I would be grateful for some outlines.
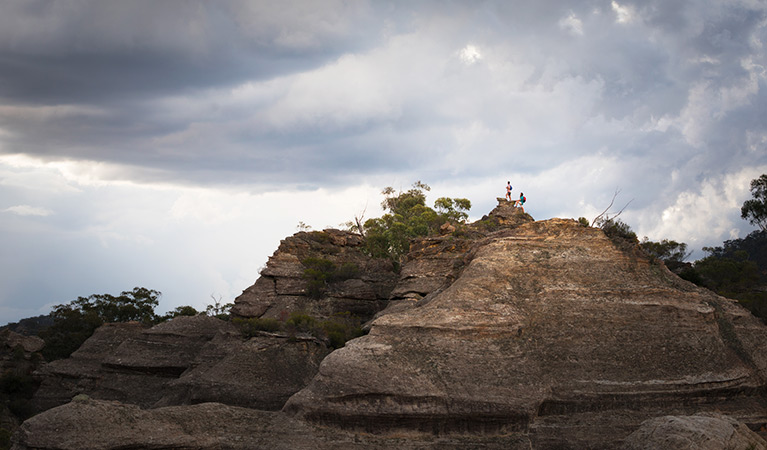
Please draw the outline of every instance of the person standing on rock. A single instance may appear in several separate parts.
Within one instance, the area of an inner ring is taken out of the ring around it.
[[[514,206],[521,208],[523,214],[524,212],[525,214],[524,208],[523,206],[526,201],[526,196],[525,198],[524,193],[520,193],[520,196],[518,200],[514,201]]]
[[[507,201],[511,201],[511,195],[512,187],[509,180],[508,182],[507,180],[506,193],[506,197]]]

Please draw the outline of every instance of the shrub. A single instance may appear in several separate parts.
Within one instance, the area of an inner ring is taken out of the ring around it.
[[[307,282],[307,293],[309,297],[317,299],[322,297],[330,283],[341,281],[357,276],[359,273],[359,268],[355,263],[347,262],[338,267],[332,262],[323,258],[310,257],[301,261],[304,266],[303,277]]]
[[[336,314],[328,320],[322,322],[320,326],[325,338],[328,340],[330,346],[337,349],[343,347],[347,341],[363,335],[363,331],[360,326],[359,321],[348,312]]]
[[[249,338],[258,335],[260,331],[269,332],[278,332],[282,327],[282,323],[276,319],[266,318],[250,318],[246,319],[238,318],[233,318],[232,323],[238,327],[243,335]]]
[[[287,326],[295,331],[302,332],[312,332],[316,327],[317,322],[315,318],[307,314],[295,312],[291,314],[287,321],[285,322]]]

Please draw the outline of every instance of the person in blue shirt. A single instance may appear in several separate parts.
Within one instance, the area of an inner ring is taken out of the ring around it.
[[[520,193],[520,195],[519,199],[514,201],[514,206],[521,208],[523,213],[525,212],[523,206],[526,201],[526,196],[525,198],[524,193]]]

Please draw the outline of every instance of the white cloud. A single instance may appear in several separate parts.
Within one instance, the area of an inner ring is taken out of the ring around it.
[[[611,3],[611,7],[616,14],[616,21],[619,23],[628,23],[632,21],[634,16],[634,11],[632,7],[626,5],[622,5],[613,0]]]
[[[21,216],[36,216],[43,217],[51,215],[55,213],[49,209],[40,207],[36,207],[28,205],[18,205],[12,206],[1,211],[14,214]]]
[[[750,167],[737,172],[705,180],[698,188],[677,193],[672,203],[664,208],[660,213],[660,220],[655,220],[653,225],[642,227],[644,234],[655,240],[666,238],[688,243],[694,248],[703,245],[719,245],[718,238],[733,239],[739,237],[750,228],[746,222],[740,219],[740,207],[744,201],[751,197],[749,186],[750,181],[767,172],[767,165],[757,167]]]
[[[561,29],[573,35],[580,36],[584,34],[582,21],[573,13],[571,12],[568,16],[559,20],[558,24]]]
[[[458,52],[460,58],[464,64],[468,65],[472,65],[476,63],[482,59],[482,55],[477,47],[473,45],[468,44]]]

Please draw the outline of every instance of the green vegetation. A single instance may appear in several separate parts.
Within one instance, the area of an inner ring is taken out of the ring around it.
[[[159,320],[154,311],[158,303],[158,298],[161,294],[157,291],[137,287],[130,291],[124,291],[117,297],[107,294],[95,294],[88,297],[81,297],[67,304],[57,305],[52,312],[53,324],[39,334],[45,340],[45,346],[42,352],[45,359],[49,361],[65,358],[78,349],[85,340],[92,335],[95,330],[104,323],[137,321],[147,325],[155,323]]]
[[[218,318],[218,319],[226,321],[230,319],[230,311],[234,304],[232,303],[221,303],[221,296],[217,299],[212,295],[210,296],[213,301],[211,304],[207,305],[206,309],[205,314],[209,316]]]
[[[294,338],[300,334],[308,335],[326,342],[333,348],[342,348],[348,340],[364,335],[359,320],[348,312],[334,314],[329,319],[322,320],[302,312],[293,312],[285,321],[269,318],[254,318],[246,319],[234,318],[233,322],[240,330],[244,337],[248,338],[259,335],[260,332],[283,333]]]
[[[753,198],[744,202],[741,209],[741,218],[748,219],[751,224],[759,227],[763,231],[767,231],[767,174],[763,174],[758,178],[751,181],[750,188]]]
[[[279,320],[268,318],[249,318],[247,319],[236,317],[232,319],[232,323],[237,326],[245,337],[249,338],[258,335],[261,331],[272,333],[282,329],[282,324]]]
[[[426,206],[426,196],[425,192],[430,190],[429,186],[418,181],[408,191],[396,193],[394,189],[390,187],[383,188],[382,194],[386,197],[381,204],[386,213],[382,217],[368,220],[364,223],[365,250],[371,257],[390,258],[399,264],[409,249],[409,245],[412,238],[438,234],[440,226],[449,221],[458,224],[464,223],[468,216],[467,212],[471,207],[471,202],[463,197],[454,199],[443,197],[436,200],[435,205],[436,210]]]
[[[636,233],[632,231],[629,225],[616,218],[612,218],[598,221],[598,225],[617,247],[626,252],[634,252],[636,249],[639,242]]]
[[[641,249],[650,257],[651,261],[656,262],[663,261],[671,271],[678,272],[686,267],[684,262],[692,253],[687,251],[687,244],[665,239],[659,242],[649,241],[646,236],[639,244]]]
[[[359,268],[356,264],[349,262],[345,262],[341,266],[337,266],[332,261],[322,258],[311,257],[301,261],[305,268],[302,275],[307,282],[307,292],[310,297],[317,299],[323,296],[329,284],[335,282],[343,281],[357,276],[359,272]]]

